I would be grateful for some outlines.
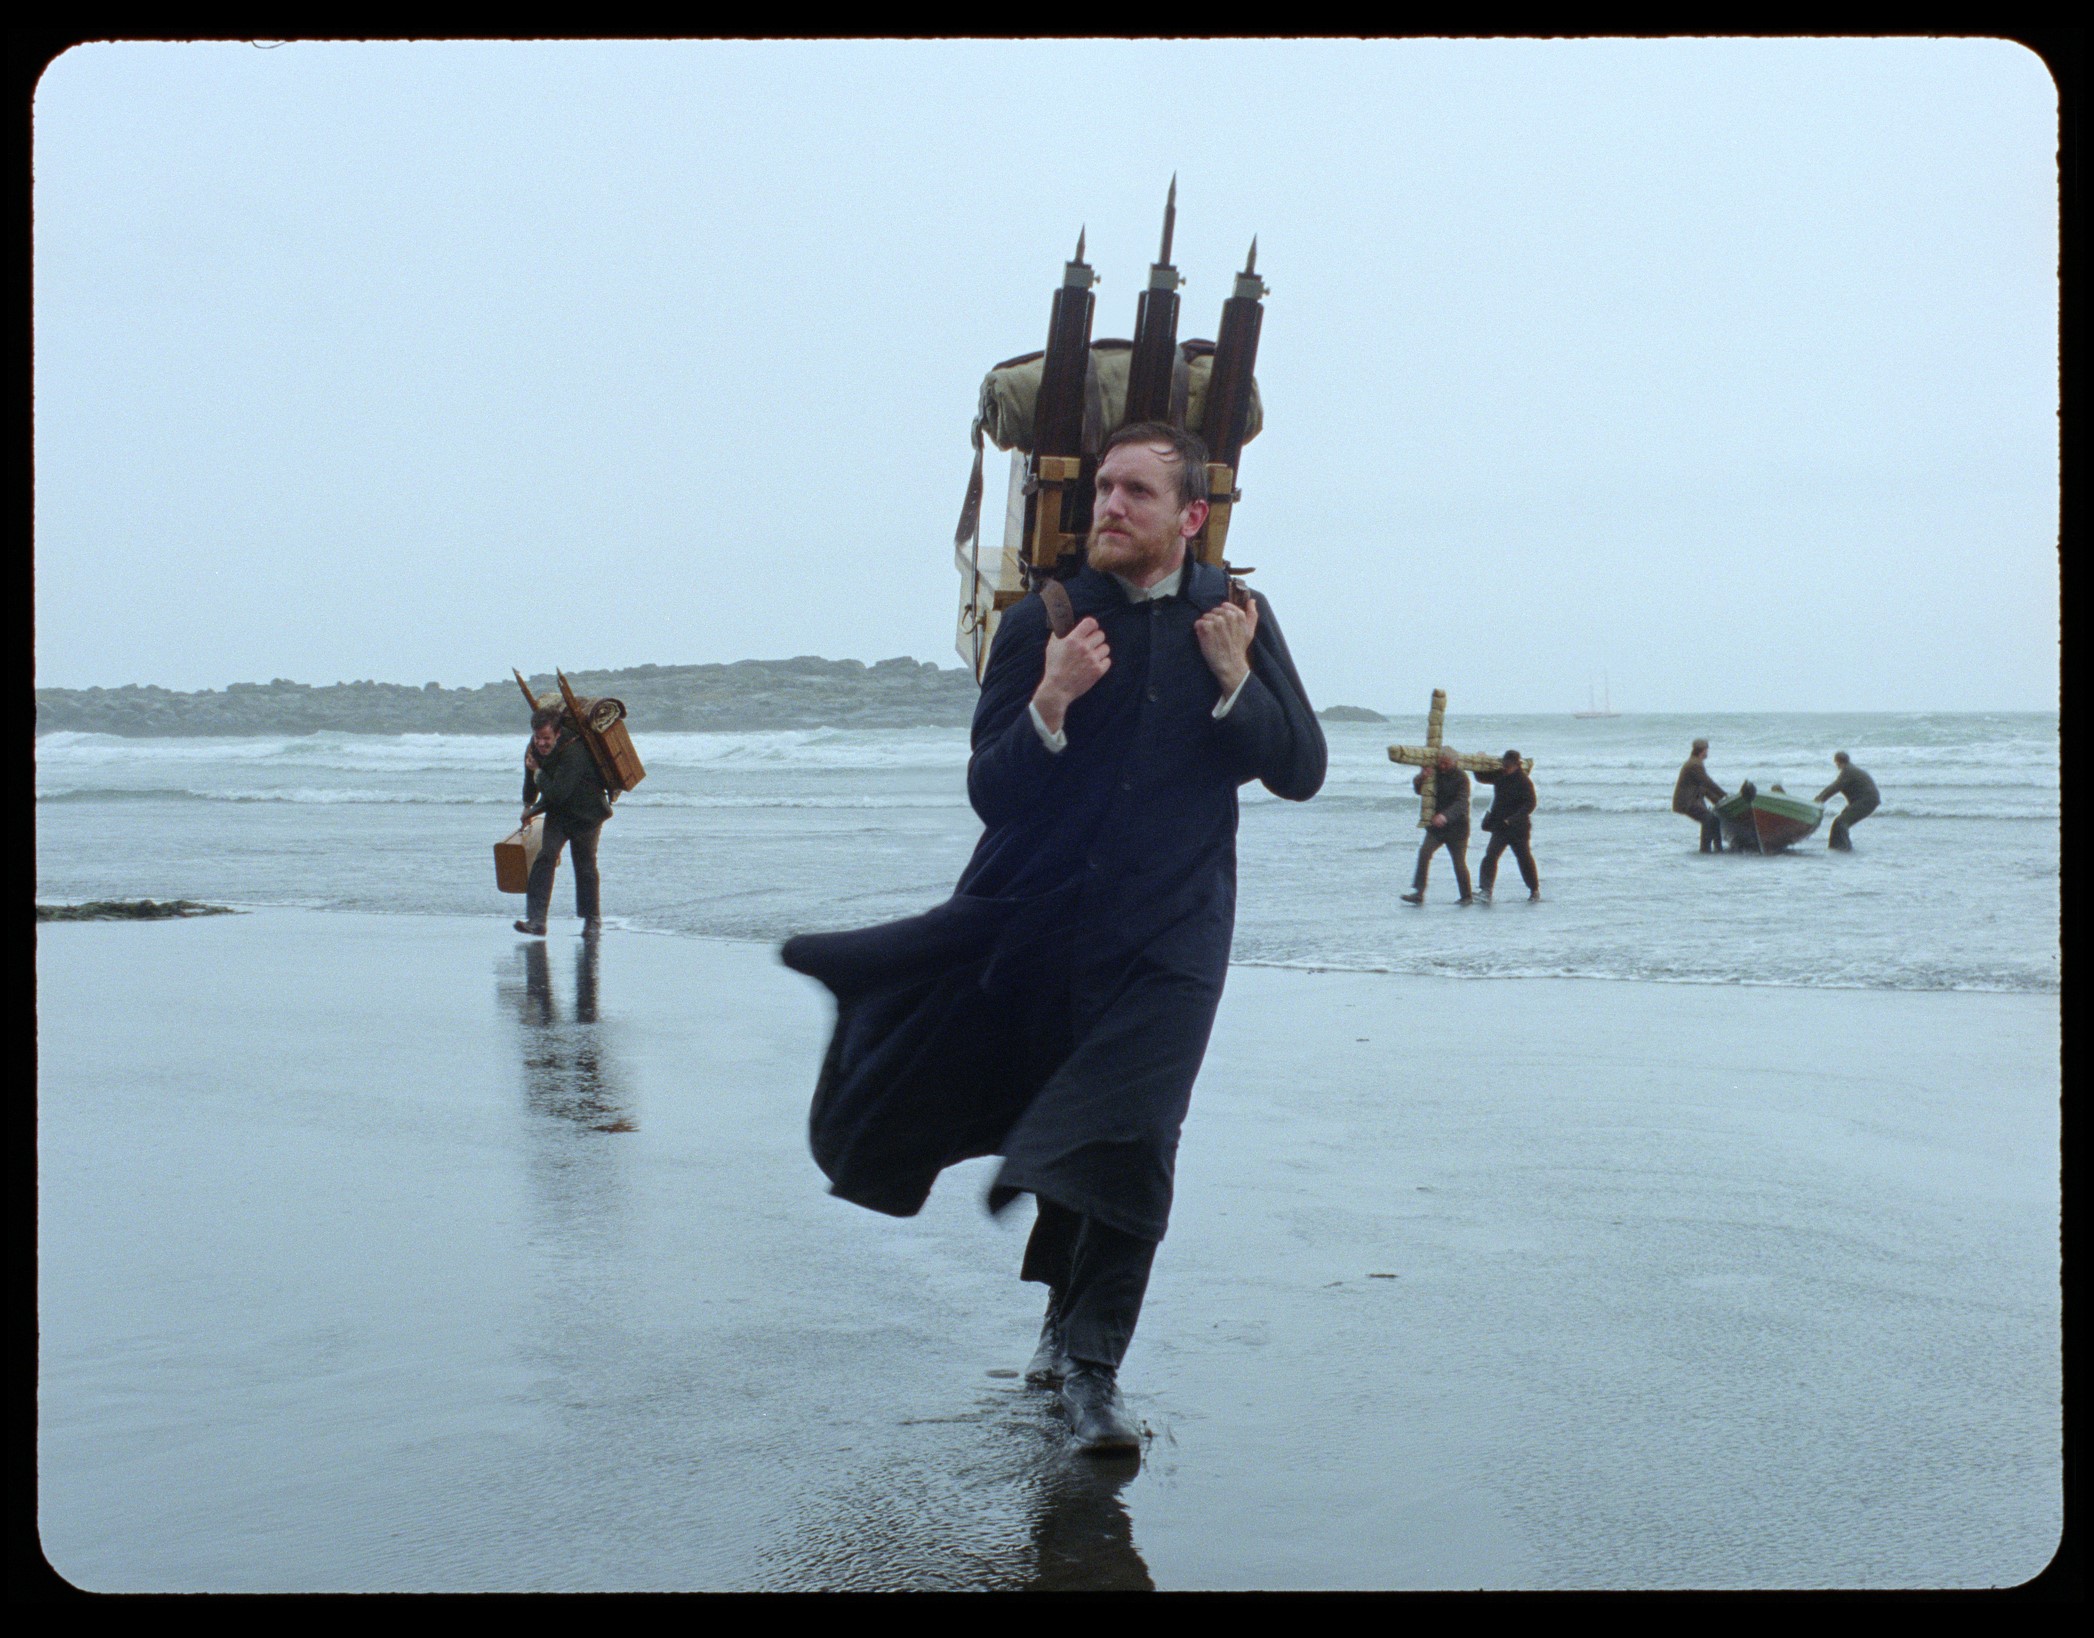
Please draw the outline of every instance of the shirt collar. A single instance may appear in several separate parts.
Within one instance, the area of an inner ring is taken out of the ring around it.
[[[1112,578],[1118,583],[1130,602],[1136,603],[1167,598],[1177,594],[1183,582],[1186,564],[1182,561],[1177,568],[1161,580],[1146,588],[1138,587],[1124,577],[1113,573]]]

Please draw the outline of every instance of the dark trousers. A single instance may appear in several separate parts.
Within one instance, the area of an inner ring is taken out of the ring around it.
[[[1538,872],[1531,854],[1528,828],[1523,825],[1516,828],[1500,829],[1492,832],[1481,863],[1479,880],[1482,891],[1487,894],[1493,891],[1499,861],[1503,852],[1509,848],[1513,853],[1523,881],[1531,893],[1538,891]]]
[[[1021,1279],[1046,1284],[1064,1330],[1066,1351],[1072,1359],[1117,1370],[1134,1335],[1157,1244],[1119,1231],[1043,1197],[1036,1197],[1038,1214],[1025,1251]]]
[[[1722,828],[1720,819],[1705,802],[1698,799],[1688,808],[1680,811],[1697,822],[1701,831],[1700,852],[1722,852]]]
[[[569,833],[554,815],[546,813],[540,850],[528,876],[525,919],[534,926],[543,926],[552,896],[554,877],[563,847],[572,844],[577,917],[594,919],[600,916],[600,882],[597,861],[601,822]]]
[[[1445,846],[1452,864],[1461,897],[1465,899],[1472,896],[1472,885],[1466,857],[1469,828],[1466,823],[1451,824],[1439,829],[1427,828],[1419,853],[1413,883],[1413,890],[1422,894],[1426,886],[1431,856],[1436,848]]]
[[[1878,805],[1874,800],[1861,803],[1848,802],[1832,825],[1829,846],[1834,849],[1851,850],[1849,835],[1851,828],[1873,813]]]

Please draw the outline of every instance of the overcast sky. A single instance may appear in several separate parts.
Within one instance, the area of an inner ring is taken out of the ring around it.
[[[1467,710],[1572,710],[1605,674],[1617,710],[2047,708],[2057,689],[2056,101],[2041,61],[2002,41],[116,45],[75,48],[49,69],[35,99],[36,671],[43,686],[375,678],[460,685],[525,670],[816,655],[956,661],[951,535],[971,457],[966,432],[985,368],[1041,344],[1062,262],[1087,224],[1101,336],[1127,335],[1175,170],[1186,336],[1209,336],[1252,233],[1271,287],[1258,370],[1268,429],[1246,450],[1230,557],[1256,565],[1314,699],[1408,709],[1438,685]],[[992,532],[1008,457],[990,454]]]

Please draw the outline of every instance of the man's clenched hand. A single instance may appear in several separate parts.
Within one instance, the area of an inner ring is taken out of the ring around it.
[[[1257,604],[1253,600],[1242,607],[1226,600],[1203,614],[1195,624],[1194,631],[1204,658],[1219,683],[1224,699],[1232,694],[1250,672],[1249,652],[1258,622]]]
[[[1085,617],[1064,637],[1049,636],[1042,679],[1031,700],[1051,734],[1061,732],[1067,707],[1091,689],[1111,667],[1109,645],[1095,618]]]

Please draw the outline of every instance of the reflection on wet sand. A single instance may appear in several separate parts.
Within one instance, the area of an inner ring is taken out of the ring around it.
[[[1033,1519],[1031,1575],[1024,1585],[1029,1590],[1153,1590],[1154,1583],[1133,1538],[1131,1520],[1121,1494],[1140,1469],[1137,1457],[1104,1461],[1065,1452],[1042,1472]]]
[[[610,1026],[599,1021],[599,951],[595,940],[583,940],[575,949],[571,1008],[564,1013],[553,979],[551,954],[544,942],[529,941],[518,954],[522,983],[512,965],[499,977],[498,994],[520,1023],[518,1047],[525,1104],[533,1117],[524,1154],[530,1196],[546,1245],[567,1254],[603,1254],[619,1244],[627,1201],[623,1178],[622,1146],[600,1135],[635,1132],[631,1094],[611,1049]]]
[[[524,981],[520,993],[512,981],[504,982],[522,1023],[522,1060],[525,1091],[532,1108],[602,1132],[629,1132],[636,1129],[608,1061],[598,1021],[599,941],[585,938],[578,945],[575,959],[573,1017],[563,1021],[554,993],[549,950],[544,942],[533,939],[523,948]]]
[[[1139,1459],[1099,1461],[1074,1452],[1051,1396],[1016,1384],[979,1393],[974,1409],[949,1417],[911,1419],[898,1429],[903,1445],[887,1460],[860,1467],[792,1527],[787,1544],[767,1557],[764,1586],[785,1590],[1153,1590],[1154,1583],[1137,1545],[1123,1493],[1140,1472]]]

